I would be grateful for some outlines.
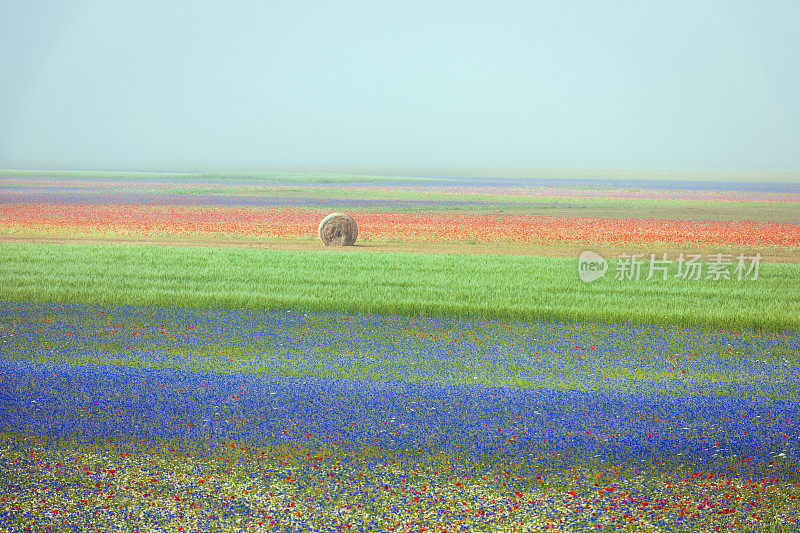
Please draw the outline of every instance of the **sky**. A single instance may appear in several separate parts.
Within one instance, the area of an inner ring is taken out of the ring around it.
[[[756,171],[798,171],[800,160],[800,1],[781,1],[505,1],[367,0],[315,1],[93,1],[3,0],[0,4],[0,168],[138,170],[186,170],[254,169],[281,166],[390,166],[685,169]]]

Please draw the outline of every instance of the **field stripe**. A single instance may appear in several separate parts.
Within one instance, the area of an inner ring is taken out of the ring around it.
[[[466,316],[672,324],[709,324],[736,329],[797,330],[800,320],[800,265],[763,263],[757,280],[725,281],[676,279],[673,275],[648,281],[618,280],[608,277],[587,285],[579,280],[576,259],[527,256],[476,256],[437,254],[314,252],[227,248],[138,246],[4,244],[0,246],[0,278],[11,281],[0,288],[0,298],[15,300],[157,305],[173,306],[325,310],[443,316]]]

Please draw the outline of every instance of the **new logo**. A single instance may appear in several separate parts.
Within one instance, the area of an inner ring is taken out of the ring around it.
[[[608,269],[608,264],[606,260],[597,253],[590,251],[585,251],[580,254],[578,264],[578,271],[581,281],[588,283],[592,282],[605,276]]]

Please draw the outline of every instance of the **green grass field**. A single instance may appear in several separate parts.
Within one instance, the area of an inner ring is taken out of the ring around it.
[[[615,280],[612,274],[589,285],[578,279],[577,258],[389,253],[358,254],[334,251],[302,251],[191,247],[19,244],[0,244],[0,277],[7,281],[0,290],[1,299],[33,301],[95,302],[173,306],[319,310],[442,316],[466,316],[690,325],[705,324],[741,329],[796,331],[800,321],[800,265],[763,263],[758,280],[683,280],[670,275],[666,280]]]

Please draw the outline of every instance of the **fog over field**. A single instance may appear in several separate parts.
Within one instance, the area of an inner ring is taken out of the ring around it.
[[[798,64],[800,5],[795,2],[683,1],[659,4],[628,1],[575,3],[447,1],[392,4],[355,0],[336,3],[309,0],[287,3],[245,1],[223,6],[204,2],[10,1],[0,4],[0,62],[5,80],[0,86],[0,168],[63,168],[113,170],[233,170],[299,166],[539,168],[752,171],[800,171],[800,69]]]

